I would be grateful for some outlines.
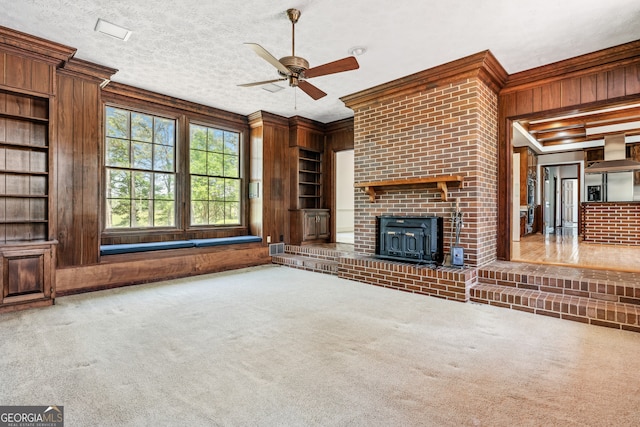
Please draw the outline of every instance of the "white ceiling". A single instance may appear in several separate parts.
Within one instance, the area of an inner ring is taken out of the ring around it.
[[[0,25],[77,48],[76,57],[120,70],[112,77],[115,81],[245,115],[261,110],[288,117],[298,115],[323,122],[329,122],[351,116],[352,112],[338,98],[484,50],[489,49],[510,74],[597,50],[640,39],[640,0],[628,0],[384,0],[137,0],[0,0]],[[350,47],[363,45],[369,50],[359,58],[360,70],[314,78],[309,81],[329,95],[315,102],[301,91],[290,88],[272,94],[259,87],[239,88],[238,84],[278,78],[276,70],[242,44],[249,41],[260,44],[278,58],[291,54],[291,25],[284,11],[291,7],[299,8],[303,12],[296,28],[296,55],[306,58],[311,67],[345,57]],[[93,31],[98,18],[129,28],[134,32],[128,41],[124,42]]]

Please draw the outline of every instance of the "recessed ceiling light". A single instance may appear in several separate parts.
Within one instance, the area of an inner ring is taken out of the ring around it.
[[[284,89],[284,87],[272,83],[262,87],[262,89],[266,90],[266,91],[274,93]]]
[[[125,41],[127,41],[132,33],[132,31],[118,25],[109,22],[99,18],[94,29],[94,30],[118,39]]]
[[[357,56],[363,55],[367,50],[367,48],[363,46],[355,46],[348,49],[348,52],[350,55]]]

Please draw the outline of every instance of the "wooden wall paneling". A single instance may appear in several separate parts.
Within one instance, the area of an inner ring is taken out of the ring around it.
[[[50,93],[54,92],[52,86],[53,74],[52,72],[53,70],[51,66],[45,63],[37,61],[31,61],[31,79],[30,86],[31,90],[38,92],[46,93]]]
[[[8,86],[30,90],[31,88],[31,68],[27,58],[26,58],[12,54],[6,54],[6,66],[7,70],[6,79],[6,83]]]
[[[625,68],[617,68],[607,72],[607,98],[610,99],[625,96]]]
[[[625,94],[627,95],[640,94],[640,64],[634,64],[626,67],[625,72]]]
[[[589,74],[591,75],[584,76],[580,78],[580,99],[581,103],[589,103],[597,101],[597,76],[593,74]]]
[[[597,86],[596,91],[597,89],[597,101],[602,101],[608,99],[608,72],[601,72],[596,74]]]
[[[564,79],[560,82],[561,86],[561,98],[560,102],[562,107],[571,106],[580,104],[581,100],[581,78],[571,78],[569,79]]]
[[[533,88],[528,90],[523,90],[516,93],[516,113],[519,115],[531,113],[533,110]]]
[[[553,82],[546,84],[541,87],[541,110],[547,110],[556,109],[561,107],[561,97],[562,91],[560,82]]]
[[[79,264],[81,258],[79,254],[81,248],[80,235],[76,233],[74,222],[74,194],[75,190],[74,183],[74,126],[75,118],[73,111],[74,78],[62,74],[58,79],[58,93],[57,98],[58,102],[55,158],[56,188],[56,203],[58,254],[58,267],[64,267]]]
[[[99,257],[99,244],[101,207],[103,198],[101,172],[100,165],[102,154],[103,141],[101,135],[102,112],[99,94],[99,85],[92,81],[81,80],[76,83],[81,87],[81,94],[82,110],[81,119],[82,125],[80,141],[82,156],[82,197],[82,243],[81,263],[86,264],[98,262]]]
[[[6,65],[7,61],[6,56],[7,56],[6,52],[4,52],[0,50],[0,84],[3,85],[7,85],[6,80]]]

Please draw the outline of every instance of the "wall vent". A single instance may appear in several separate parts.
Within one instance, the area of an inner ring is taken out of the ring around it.
[[[275,256],[280,254],[284,254],[284,243],[275,243],[273,244],[269,244],[269,256]]]

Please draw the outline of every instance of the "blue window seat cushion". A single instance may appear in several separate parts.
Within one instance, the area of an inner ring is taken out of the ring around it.
[[[204,239],[194,239],[190,241],[197,247],[201,247],[214,246],[234,244],[245,243],[261,242],[262,238],[258,236],[244,235],[246,236],[238,236],[218,238]]]
[[[110,255],[161,250],[186,248],[215,246],[245,243],[261,242],[262,238],[258,236],[236,236],[232,237],[186,240],[159,242],[124,244],[100,245],[100,255]]]

